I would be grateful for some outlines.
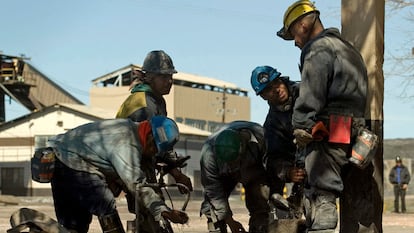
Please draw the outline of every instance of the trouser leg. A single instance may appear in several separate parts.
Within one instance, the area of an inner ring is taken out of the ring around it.
[[[338,219],[338,215],[336,207],[336,196],[332,193],[325,191],[319,190],[317,191],[311,191],[306,193],[305,205],[306,213],[306,223],[308,232],[319,233],[331,233],[335,232],[337,225]]]
[[[122,223],[119,216],[117,212],[115,212],[110,214],[98,217],[99,222],[101,226],[103,233],[125,233]]]
[[[405,197],[406,191],[402,189],[401,188],[401,193],[400,191],[401,197],[401,210],[402,212],[406,212],[406,206]]]
[[[395,212],[399,212],[399,202],[400,194],[399,196],[400,192],[399,192],[400,190],[399,185],[394,185],[394,210]]]
[[[56,216],[59,223],[68,229],[73,230],[79,233],[84,233],[88,232],[90,224],[92,220],[92,215],[99,216],[104,216],[116,212],[115,199],[105,180],[103,178],[96,174],[74,170],[68,167],[58,160],[55,163],[55,171],[54,176],[51,182]]]
[[[268,233],[269,216],[270,208],[268,203],[269,191],[269,186],[265,184],[257,182],[258,183],[254,182],[244,186],[246,190],[246,206],[250,214],[249,225],[249,233]]]

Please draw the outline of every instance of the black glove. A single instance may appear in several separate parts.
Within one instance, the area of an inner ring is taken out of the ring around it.
[[[174,223],[178,223],[183,224],[187,223],[189,219],[188,215],[184,212],[177,210],[173,210],[169,211],[163,211],[161,214],[163,217]]]
[[[159,162],[163,162],[167,164],[167,171],[173,168],[182,168],[186,166],[188,164],[184,163],[189,159],[190,159],[190,156],[180,156],[174,151],[169,151],[165,153],[158,156],[157,155],[157,159]]]

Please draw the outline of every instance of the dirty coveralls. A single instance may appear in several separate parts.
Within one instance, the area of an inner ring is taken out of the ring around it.
[[[249,225],[250,232],[267,232],[259,230],[267,230],[269,210],[268,199],[268,188],[265,170],[263,166],[262,161],[266,148],[263,136],[263,129],[259,124],[245,121],[236,121],[225,125],[215,133],[208,138],[202,148],[200,165],[201,167],[201,180],[204,190],[204,200],[201,205],[200,214],[204,214],[215,223],[219,221],[223,221],[227,216],[233,216],[228,199],[234,189],[239,182],[244,186],[245,194],[246,206],[250,214]],[[238,131],[245,131],[251,136],[250,139],[242,139],[242,143],[247,143],[246,153],[241,155],[237,162],[230,164],[219,164],[214,153],[214,141],[218,134],[225,129],[232,129]]]
[[[128,118],[135,122],[140,122],[145,120],[149,120],[152,116],[167,116],[166,105],[165,99],[161,96],[155,95],[152,91],[151,87],[145,83],[139,83],[132,88],[131,93],[123,103],[120,107],[116,115],[116,118]],[[156,174],[153,170],[147,177],[150,181],[148,182],[156,183]],[[158,160],[163,160],[162,155],[158,154],[156,156]],[[127,196],[129,205],[135,202]],[[130,211],[131,211],[131,206],[129,207]]]
[[[162,96],[154,94],[149,84],[145,83],[137,83],[131,90],[131,94],[127,98],[122,104],[119,109],[116,115],[116,118],[128,118],[135,122],[140,122],[145,120],[149,120],[152,116],[167,116],[166,103],[165,99]],[[176,154],[174,153],[160,153],[155,156],[155,163],[160,162],[166,163],[169,165],[163,171],[168,173],[169,169],[174,168],[174,164],[170,162],[177,159]],[[134,198],[128,192],[126,196],[128,204],[128,208],[131,213],[135,212],[133,204],[136,202]],[[153,183],[157,183],[156,176],[156,170],[148,170],[147,178],[148,182]],[[155,189],[162,197],[163,195],[160,189]]]
[[[135,195],[135,181],[142,183],[147,181],[146,175],[154,170],[154,165],[148,162],[143,167],[142,146],[138,138],[138,124],[128,119],[115,119],[94,122],[83,125],[51,138],[48,143],[55,151],[57,158],[54,176],[51,181],[55,210],[58,222],[68,229],[73,229],[80,233],[87,232],[93,215],[100,217],[112,214],[117,211],[116,207],[115,198],[121,190],[115,191],[109,187],[114,180],[121,181],[123,190]],[[151,215],[158,222],[161,217],[161,212],[170,210],[159,195],[150,188],[141,188],[142,209]]]
[[[282,106],[269,104],[269,110],[265,122],[263,126],[264,130],[264,136],[267,144],[266,163],[266,169],[270,178],[270,194],[277,193],[283,196],[283,190],[286,182],[289,182],[287,174],[294,165],[295,159],[296,146],[293,141],[294,141],[292,122],[292,115],[294,102],[299,94],[299,84],[295,82],[286,79],[282,80],[287,87],[289,92],[289,100]]]
[[[348,43],[342,40],[338,30],[330,27],[322,32],[303,47],[301,54],[301,84],[300,94],[295,104],[292,122],[295,129],[303,129],[310,132],[317,121],[322,121],[329,130],[329,117],[333,114],[352,117],[351,144],[329,143],[327,139],[320,141],[314,141],[306,146],[305,168],[307,173],[307,183],[305,187],[305,202],[307,226],[309,232],[334,232],[338,221],[336,206],[336,199],[341,193],[344,187],[342,169],[349,164],[350,149],[358,128],[365,124],[364,116],[366,103],[367,89],[367,71],[361,55]]]

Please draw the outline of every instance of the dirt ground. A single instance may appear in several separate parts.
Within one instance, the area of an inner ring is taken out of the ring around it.
[[[392,200],[387,199],[384,201],[383,230],[384,233],[414,233],[414,196],[409,196],[407,199],[407,207],[408,213],[402,214],[391,213],[392,204]],[[53,218],[55,218],[54,210],[51,197],[38,197],[34,198],[24,197],[16,197],[19,201],[18,205],[0,203],[0,233],[6,232],[10,227],[9,219],[12,213],[19,209],[24,207],[34,209],[42,212]],[[199,209],[201,201],[199,198],[192,198],[187,207],[187,212],[190,218],[189,224],[183,225],[174,225],[175,232],[190,233],[208,232],[206,226],[206,218],[199,216]],[[244,206],[244,202],[236,195],[230,199],[231,206],[235,215],[235,219],[243,223],[246,229],[248,229],[248,214]],[[126,221],[134,219],[134,215],[128,213],[125,198],[119,198],[117,203],[121,218],[125,228],[126,226]],[[95,216],[88,232],[94,233],[101,232],[100,226],[96,217]],[[180,208],[181,201],[175,203],[175,208]]]

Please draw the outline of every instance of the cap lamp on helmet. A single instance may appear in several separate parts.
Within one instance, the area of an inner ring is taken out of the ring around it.
[[[173,64],[172,60],[168,54],[166,54],[163,50],[159,50],[157,51],[153,51],[149,52],[144,60],[142,69],[144,72],[162,74],[172,74],[177,73]]]
[[[172,150],[175,144],[178,142],[179,138],[179,132],[177,124],[171,119],[167,117],[163,116],[155,116],[150,119],[151,127],[155,143],[159,152],[164,152]]]
[[[400,156],[396,156],[395,160],[397,163],[401,163],[402,161],[401,157]]]
[[[281,73],[279,72],[275,69],[269,66],[258,66],[252,71],[251,80],[251,85],[257,95],[259,95],[272,81],[281,76]]]
[[[306,15],[314,12],[318,14],[319,14],[319,12],[311,1],[307,0],[299,0],[291,5],[286,11],[283,18],[283,26],[277,33],[278,36],[286,40],[292,40],[294,39],[292,34],[291,34],[289,30],[292,25],[299,19]]]
[[[222,163],[229,162],[236,160],[239,156],[241,145],[241,138],[239,134],[235,131],[230,129],[225,129],[227,130],[224,130],[218,134],[215,140],[214,148],[216,157],[217,157],[218,161]]]

